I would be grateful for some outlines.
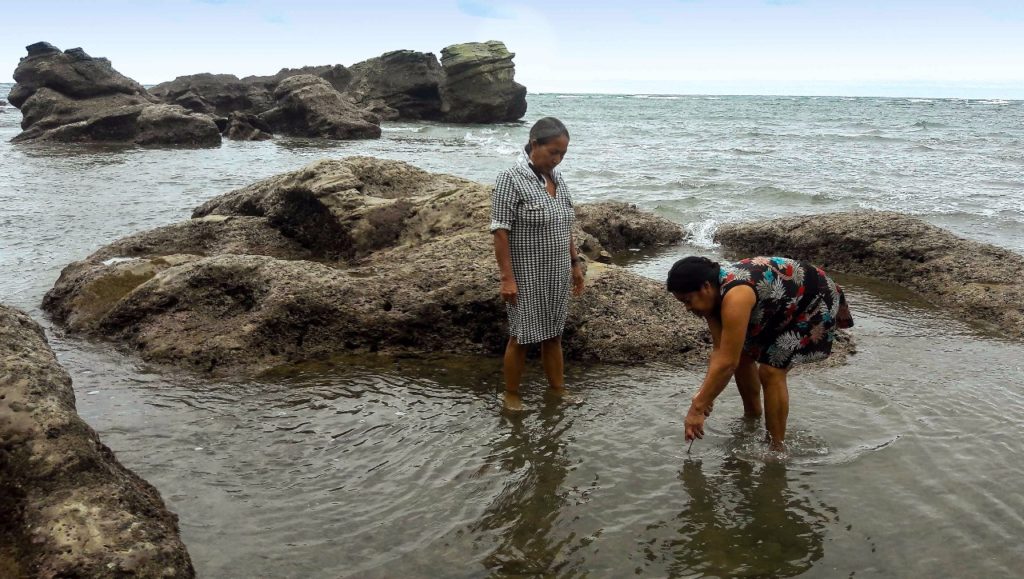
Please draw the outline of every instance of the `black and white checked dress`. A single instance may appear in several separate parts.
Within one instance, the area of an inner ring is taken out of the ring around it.
[[[571,286],[571,272],[570,249],[572,227],[575,217],[572,200],[560,172],[556,169],[553,174],[556,184],[556,197],[551,197],[547,191],[543,177],[537,175],[530,166],[524,151],[516,165],[503,171],[498,175],[493,193],[490,229],[492,233],[499,229],[508,229],[512,268],[518,288],[517,305],[506,304],[510,334],[521,344],[535,343],[561,335],[564,329]]]

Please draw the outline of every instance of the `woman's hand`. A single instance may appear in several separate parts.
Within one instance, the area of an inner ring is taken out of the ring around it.
[[[513,305],[517,304],[518,287],[516,281],[513,279],[501,279],[500,291],[502,299],[507,303]]]
[[[684,420],[685,434],[685,441],[688,442],[696,438],[703,438],[704,432],[704,425],[706,417],[710,415],[713,407],[713,403],[704,408],[699,408],[694,402],[690,407]]]
[[[572,294],[577,297],[583,293],[585,285],[585,279],[582,271],[582,267],[578,261],[572,265]]]

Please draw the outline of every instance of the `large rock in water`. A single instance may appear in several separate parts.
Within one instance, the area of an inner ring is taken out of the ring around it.
[[[273,131],[292,136],[321,137],[339,139],[379,138],[381,131],[378,118],[364,109],[359,108],[346,99],[324,79],[311,75],[295,75],[287,78],[279,83],[273,93],[277,103],[276,107],[259,115],[259,119],[267,124]]]
[[[392,118],[435,120],[441,118],[442,103],[441,96],[441,85],[444,81],[444,72],[433,54],[400,49],[356,64],[350,68],[352,79],[346,90],[347,94],[356,102],[366,106],[382,103],[389,109],[394,111]]]
[[[190,556],[180,540],[176,515],[168,511],[156,489],[121,465],[95,432],[77,416],[71,380],[48,346],[41,328],[22,312],[0,305],[0,514],[0,575],[7,577],[194,577]]]
[[[274,103],[272,88],[260,83],[240,80],[235,75],[204,73],[179,77],[171,81],[154,86],[150,91],[153,96],[169,104],[176,104],[199,113],[214,113],[225,116],[235,111],[259,114],[270,109]]]
[[[507,338],[505,308],[499,297],[491,234],[487,233],[491,187],[448,175],[428,173],[401,162],[359,157],[321,161],[217,197],[197,208],[190,221],[134,235],[107,246],[86,259],[67,266],[43,306],[59,322],[75,332],[110,337],[130,345],[146,359],[215,374],[250,374],[280,364],[350,353],[388,352],[422,354],[500,354]],[[617,267],[590,264],[587,293],[571,301],[565,346],[569,358],[617,363],[694,362],[708,349],[707,329],[657,283]],[[600,239],[593,239],[593,251],[601,251]]]
[[[251,76],[240,79],[232,75],[206,73],[181,77],[154,87],[150,93],[165,103],[179,105],[193,111],[226,116],[233,112],[259,115],[276,106],[275,91],[283,81],[293,76],[310,75],[324,79],[349,102],[384,119],[440,120],[454,122],[493,123],[519,120],[526,112],[525,87],[514,82],[513,54],[499,41],[454,45],[444,49],[440,63],[434,54],[405,50],[392,51],[353,65],[349,69],[341,65],[309,66],[297,69],[284,69],[272,76]]]
[[[38,43],[28,47],[28,56],[23,58],[14,72],[15,85],[9,96],[11,103],[23,111],[22,132],[13,141],[46,140],[69,142],[89,141],[130,143],[144,145],[216,146],[220,143],[219,129],[210,117],[194,114],[181,107],[156,103],[141,85],[115,71],[107,59],[90,57],[78,47],[64,52],[47,43]]]
[[[829,271],[851,273],[883,279],[914,290],[966,321],[992,323],[1003,334],[1017,338],[1024,338],[1024,287],[1019,282],[1020,271],[1024,271],[1024,257],[1002,248],[963,239],[921,220],[898,213],[865,211],[785,218],[760,222],[724,225],[717,232],[714,239],[732,250],[749,255],[779,255],[811,261]]]
[[[442,50],[441,63],[445,71],[446,79],[442,89],[444,119],[450,122],[483,123],[518,121],[527,111],[526,88],[514,81],[513,55],[500,41],[490,41],[485,43],[468,43],[449,46]]]

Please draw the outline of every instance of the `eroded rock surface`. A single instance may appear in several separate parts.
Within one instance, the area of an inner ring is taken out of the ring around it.
[[[107,59],[90,57],[79,47],[62,52],[48,43],[38,43],[27,47],[28,56],[22,58],[14,73],[16,84],[9,94],[10,103],[23,111],[22,132],[12,140],[17,142],[39,140],[70,142],[86,141],[157,145],[215,146],[221,142],[218,128],[210,117],[193,113],[183,107],[158,103],[142,86],[114,70]]]
[[[0,570],[8,577],[194,577],[192,563],[179,535],[177,517],[166,508],[157,490],[120,464],[95,433],[76,413],[74,393],[68,373],[60,366],[46,342],[42,329],[23,312],[0,305],[0,514]]]
[[[449,175],[429,173],[397,161],[356,157],[317,162],[297,171],[270,178],[215,198],[196,209],[192,220],[123,239],[66,268],[43,304],[56,320],[75,331],[115,338],[139,351],[144,358],[216,374],[257,372],[275,365],[343,354],[368,352],[500,354],[506,340],[504,306],[498,294],[492,240],[488,231],[491,187]],[[566,343],[569,358],[620,363],[665,362],[695,362],[707,348],[706,328],[666,292],[661,284],[613,266],[590,264],[590,290],[572,301]],[[593,251],[602,251],[601,239],[593,239]]]
[[[379,108],[383,105],[394,112],[392,118],[436,120],[441,118],[441,86],[444,81],[444,72],[434,54],[405,50],[387,52],[380,56],[356,64],[351,67],[353,78],[346,91],[355,102]]]
[[[526,88],[514,82],[514,56],[500,41],[452,45],[443,49],[441,62],[434,54],[407,50],[396,50],[346,67],[341,65],[309,66],[296,69],[284,69],[272,76],[251,76],[240,79],[234,75],[205,73],[180,77],[154,87],[151,93],[164,102],[182,106],[190,110],[225,117],[232,113],[262,115],[279,105],[275,92],[285,79],[302,75],[319,77],[325,81],[347,101],[346,110],[353,107],[384,121],[402,119],[476,123],[510,122],[520,119],[526,112]]]
[[[619,202],[603,202],[599,203],[582,204],[577,207],[576,214],[583,230],[601,241],[603,248],[611,252],[617,252],[632,248],[641,248],[678,243],[684,239],[684,232],[677,224],[639,210],[636,205]]]
[[[499,41],[490,41],[483,43],[467,43],[448,46],[442,50],[441,63],[445,72],[445,81],[442,90],[444,119],[450,122],[485,123],[516,121],[527,111],[526,88],[514,81],[513,54]]]
[[[276,132],[292,136],[317,137],[336,139],[378,138],[381,133],[379,119],[367,111],[356,106],[346,99],[324,79],[311,75],[289,76],[278,84],[274,91],[276,107],[259,115],[259,119]]]
[[[759,222],[725,225],[719,228],[714,238],[733,251],[753,255],[779,255],[808,260],[830,271],[857,274],[886,280],[917,291],[932,302],[945,307],[961,320],[992,323],[1005,335],[1019,338],[1024,337],[1024,289],[1018,281],[1019,273],[1024,267],[1024,257],[1008,250],[961,238],[919,219],[898,213],[865,211],[794,217]]]

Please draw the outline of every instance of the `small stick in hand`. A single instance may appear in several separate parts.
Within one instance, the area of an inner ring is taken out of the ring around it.
[[[694,439],[691,439],[689,446],[688,444],[687,452],[688,456],[690,454],[690,450],[692,447],[693,443],[696,439],[696,437],[692,438]]]

